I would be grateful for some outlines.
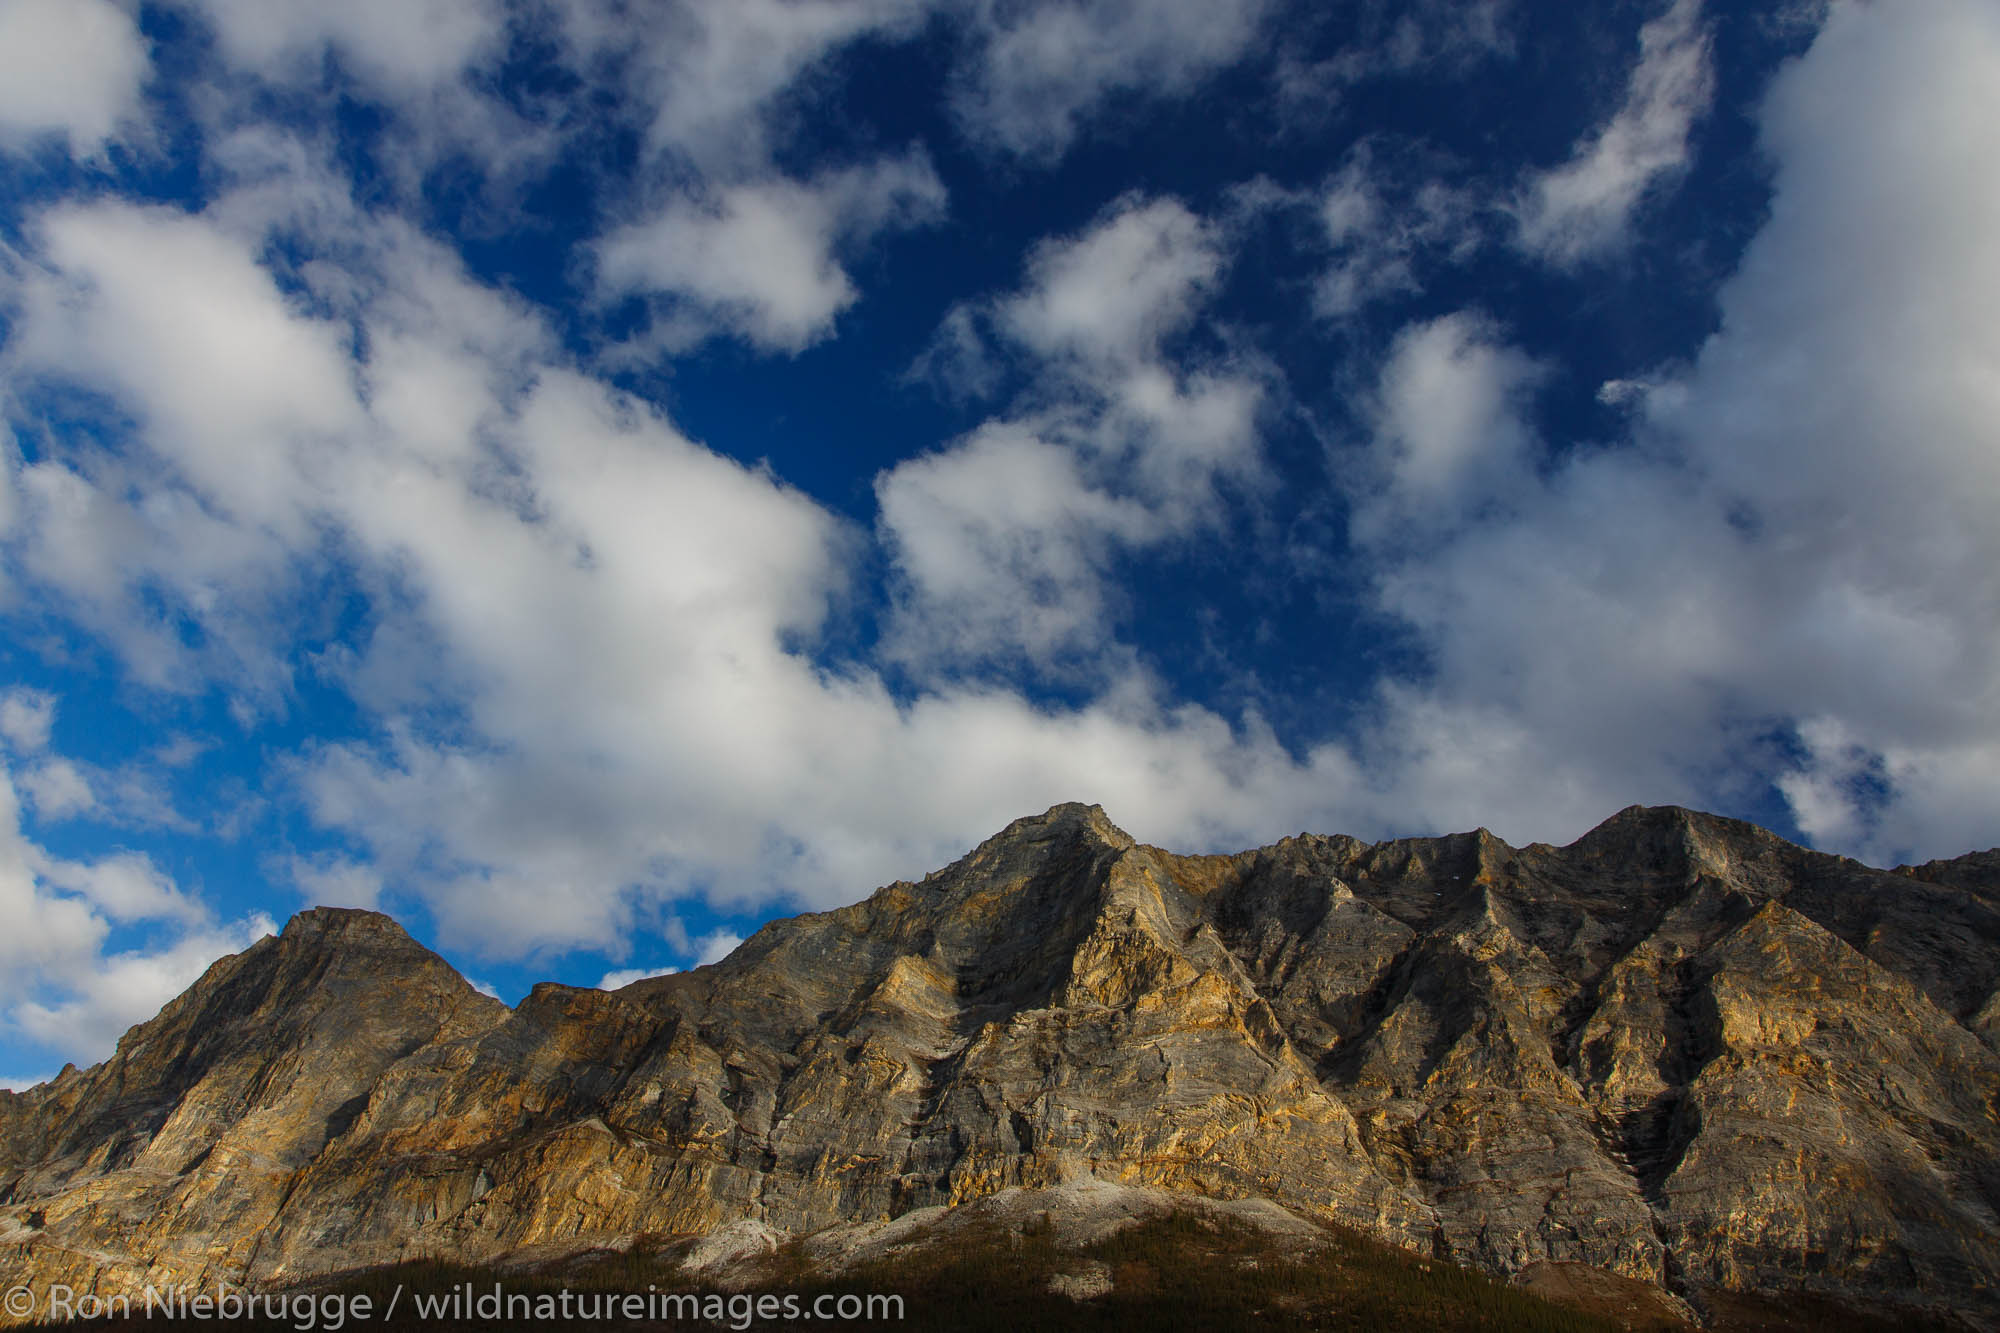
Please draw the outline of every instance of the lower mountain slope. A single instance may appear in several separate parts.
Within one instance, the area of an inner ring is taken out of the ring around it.
[[[483,997],[383,916],[317,908],[207,975],[100,1065],[0,1099],[0,1286],[57,1282],[108,1293],[161,1283],[277,1285],[424,1256],[519,1264],[749,1222],[790,1237],[1091,1181],[1215,1200],[1268,1200],[1293,1214],[1504,1274],[1593,1269],[1678,1294],[1699,1310],[1738,1293],[1806,1291],[2000,1321],[2000,911],[1988,853],[1892,874],[1796,847],[1750,825],[1675,809],[1628,809],[1568,847],[1511,847],[1486,833],[1375,844],[1305,835],[1235,857],[1180,857],[1132,842],[1095,807],[1064,806],[1016,823],[949,868],[842,909],[769,924],[721,964],[608,992],[542,985],[512,1011]]]

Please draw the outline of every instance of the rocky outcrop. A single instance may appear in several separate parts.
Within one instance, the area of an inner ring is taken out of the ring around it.
[[[747,1222],[770,1237],[869,1223],[997,1195],[1091,1182],[1276,1206],[1504,1272],[1583,1264],[1680,1291],[1816,1288],[1994,1316],[2000,1309],[2000,911],[1991,853],[1891,874],[1799,848],[1750,825],[1674,809],[1628,809],[1571,846],[1513,848],[1486,833],[1378,844],[1307,835],[1235,857],[1182,857],[1133,843],[1094,807],[1063,806],[1013,825],[946,870],[839,910],[769,924],[722,964],[605,993],[544,984],[512,1011],[482,996],[383,916],[318,908],[230,960],[125,1039],[110,1062],[0,1100],[0,1286],[28,1279],[108,1292],[161,1281],[266,1284],[430,1253],[486,1260],[564,1253],[642,1233],[696,1235]]]

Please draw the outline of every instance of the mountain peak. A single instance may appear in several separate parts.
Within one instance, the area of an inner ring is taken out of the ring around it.
[[[1769,841],[1775,836],[1758,826],[1745,821],[1673,804],[1653,805],[1632,804],[1607,818],[1583,836],[1589,838],[1601,833],[1638,829],[1689,830]]]
[[[1635,829],[1681,828],[1714,818],[1678,805],[1647,805],[1634,803],[1620,810],[1593,827],[1585,836],[1606,832]]]
[[[997,833],[985,839],[948,871],[1042,857],[1057,849],[1080,849],[1092,847],[1121,853],[1138,845],[1136,840],[1112,823],[1100,805],[1065,801],[1039,814],[1017,818]]]
[[[280,938],[295,941],[322,940],[353,940],[368,939],[416,943],[395,919],[383,913],[367,909],[334,907],[321,905],[302,910],[291,918],[280,933]]]
[[[1770,832],[1748,822],[1673,805],[1650,806],[1632,805],[1605,820],[1569,845],[1566,850],[1585,855],[1632,859],[1655,864],[1678,861],[1691,873],[1724,874],[1729,866],[1743,858],[1757,858],[1786,845]]]
[[[1013,832],[1043,829],[1052,831],[1078,829],[1108,830],[1122,838],[1125,836],[1109,819],[1101,804],[1073,802],[1057,803],[1038,815],[1024,816],[1011,822],[998,836],[1004,837]]]
[[[1101,805],[1076,802],[1065,802],[1054,805],[1041,814],[1016,819],[987,843],[1007,841],[1044,842],[1067,838],[1088,838],[1120,848],[1128,848],[1137,845],[1134,839],[1111,821]]]

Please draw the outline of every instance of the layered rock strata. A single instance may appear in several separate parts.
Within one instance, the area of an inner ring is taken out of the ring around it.
[[[513,1010],[483,996],[384,916],[320,908],[214,968],[100,1065],[0,1099],[0,1285],[55,1282],[106,1293],[165,1283],[274,1284],[431,1253],[480,1262],[562,1254],[645,1234],[701,1234],[747,1220],[788,1235],[1084,1180],[1276,1205],[1507,1273],[1546,1263],[1581,1263],[1680,1291],[1824,1289],[1994,1316],[2000,1300],[2000,856],[1990,852],[1893,873],[1799,848],[1748,824],[1672,809],[1628,809],[1568,847],[1511,847],[1486,833],[1375,844],[1307,835],[1234,857],[1182,857],[1132,842],[1096,808],[1070,805],[1016,823],[949,868],[842,909],[769,924],[721,964],[605,992],[543,984]]]

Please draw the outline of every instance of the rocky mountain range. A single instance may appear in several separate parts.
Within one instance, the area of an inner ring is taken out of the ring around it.
[[[770,923],[721,963],[608,992],[545,984],[512,1009],[482,994],[384,915],[317,907],[209,972],[97,1066],[0,1099],[0,1285],[61,1283],[106,1293],[165,1283],[271,1285],[428,1254],[505,1263],[753,1224],[769,1235],[800,1235],[1032,1190],[1102,1184],[1217,1200],[1255,1200],[1499,1273],[1581,1264],[1667,1289],[1702,1310],[1706,1292],[1815,1290],[1996,1323],[2000,1297],[2000,852],[1889,872],[1796,846],[1751,825],[1674,808],[1629,808],[1568,847],[1511,847],[1486,832],[1379,843],[1304,835],[1236,856],[1180,856],[1133,842],[1094,807],[1066,805],[1015,823],[949,868],[842,909]]]

